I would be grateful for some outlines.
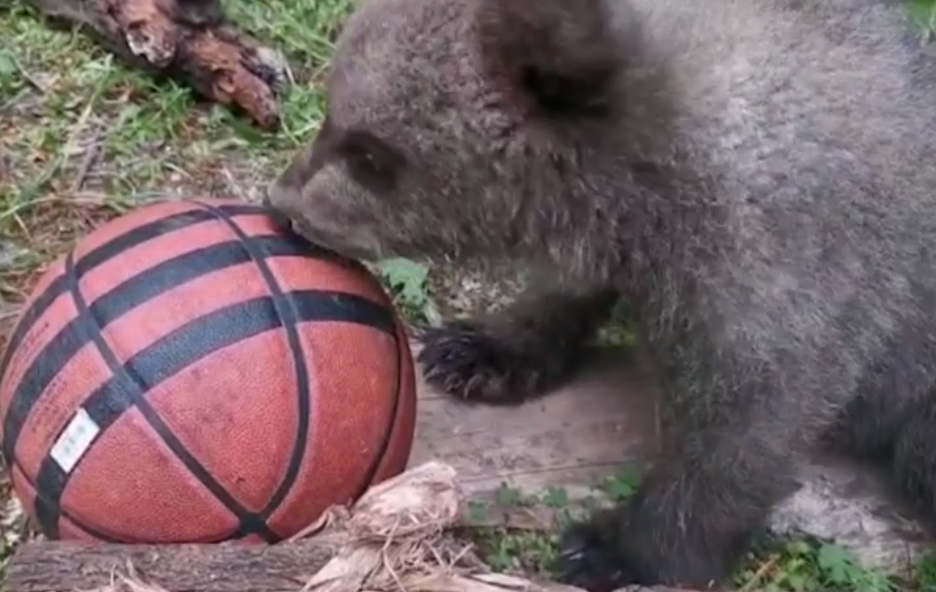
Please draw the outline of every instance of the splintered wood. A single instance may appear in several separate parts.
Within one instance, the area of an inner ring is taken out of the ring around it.
[[[585,592],[580,589],[552,582],[540,582],[492,572],[474,555],[469,544],[460,542],[447,531],[459,523],[465,506],[454,468],[432,460],[370,489],[361,499],[350,508],[335,507],[293,540],[273,545],[220,544],[216,545],[123,545],[64,542],[32,542],[20,547],[8,567],[5,588],[8,592],[70,592],[74,590],[101,592],[350,592]]]
[[[219,0],[28,0],[53,21],[79,26],[102,45],[136,67],[179,78],[211,101],[243,110],[262,128],[272,129],[278,124],[280,116],[276,90],[287,80],[287,67],[284,59],[271,49],[262,46],[235,28],[224,16]]]

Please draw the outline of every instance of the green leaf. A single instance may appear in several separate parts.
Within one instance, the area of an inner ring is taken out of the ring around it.
[[[485,507],[483,503],[476,501],[469,501],[467,505],[468,509],[469,520],[480,523],[484,518],[486,514]]]
[[[604,488],[609,497],[610,497],[615,501],[620,501],[629,498],[635,493],[636,489],[635,485],[627,480],[623,479],[609,479]]]
[[[392,289],[396,290],[400,299],[406,304],[414,307],[421,308],[425,306],[428,300],[426,286],[429,270],[427,266],[402,258],[395,258],[381,261],[376,264],[377,267],[385,277],[387,282]]]
[[[252,124],[242,118],[229,113],[224,114],[225,123],[243,140],[252,145],[261,145],[267,140],[267,136]]]
[[[849,551],[838,545],[824,544],[819,547],[817,554],[817,563],[821,569],[826,570],[834,569],[844,565],[849,566],[853,565],[854,559]]]
[[[498,488],[496,495],[498,503],[503,506],[518,506],[522,505],[522,495],[518,490],[510,488],[504,483]]]
[[[16,63],[12,56],[5,52],[0,52],[0,78],[12,78],[18,71]]]
[[[804,575],[796,573],[790,573],[786,580],[789,587],[798,592],[803,592],[812,587],[808,585],[809,581]]]
[[[786,553],[792,557],[806,557],[810,555],[813,550],[809,543],[803,540],[798,539],[789,542],[786,546]]]
[[[936,1],[932,0],[910,0],[908,3],[908,10],[913,20],[914,20],[930,34],[936,29]]]
[[[569,505],[569,499],[567,491],[565,489],[557,487],[549,487],[543,496],[543,501],[547,506],[555,508],[563,508]]]

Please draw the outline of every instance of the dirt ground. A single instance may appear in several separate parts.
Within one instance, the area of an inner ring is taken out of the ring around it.
[[[351,8],[350,0],[318,0],[314,2],[226,0],[226,10],[244,29],[288,55],[298,82],[283,99],[284,119],[279,131],[265,135],[221,107],[200,102],[187,88],[171,82],[159,83],[123,67],[118,60],[76,33],[54,31],[21,2],[0,5],[0,169],[0,344],[38,272],[89,229],[150,199],[171,196],[217,195],[252,199],[297,149],[313,136],[323,115],[324,101],[319,81],[337,31]],[[787,541],[755,553],[737,579],[740,589],[809,590],[936,590],[936,562],[919,564],[913,573],[889,578],[854,565],[831,545],[804,541]],[[381,269],[408,315],[420,321],[438,322],[441,314],[455,314],[501,302],[512,289],[488,286],[474,277],[454,276],[407,262],[392,261]],[[501,569],[545,570],[554,547],[555,532],[488,532],[477,535],[492,565]],[[4,478],[0,505],[0,570],[27,532],[23,525],[23,515]],[[936,30],[936,0],[913,0],[911,7],[924,29]],[[506,503],[556,505],[563,495],[553,491],[531,500],[505,490]],[[606,484],[611,496],[627,496],[634,485],[624,477]]]

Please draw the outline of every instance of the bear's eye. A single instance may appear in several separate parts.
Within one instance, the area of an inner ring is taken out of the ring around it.
[[[386,193],[394,190],[401,170],[405,164],[405,158],[395,149],[379,138],[368,132],[363,131],[349,130],[342,137],[337,147],[337,151],[345,161],[351,176],[358,183],[376,193]]]

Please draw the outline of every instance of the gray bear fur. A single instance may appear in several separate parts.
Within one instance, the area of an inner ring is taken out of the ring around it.
[[[825,441],[891,466],[895,484],[931,519],[936,517],[936,321],[936,64],[920,50],[902,3],[890,0],[363,0],[340,34],[328,83],[328,118],[316,139],[270,187],[268,202],[305,237],[355,258],[412,257],[470,266],[530,270],[535,279],[516,303],[499,312],[425,331],[421,361],[428,379],[458,398],[492,404],[514,404],[546,392],[573,373],[586,345],[619,296],[632,306],[642,325],[642,341],[667,372],[669,403],[681,437],[646,477],[633,500],[566,531],[558,567],[562,580],[599,592],[627,583],[720,586],[772,509],[798,489],[795,468],[808,450]]]

